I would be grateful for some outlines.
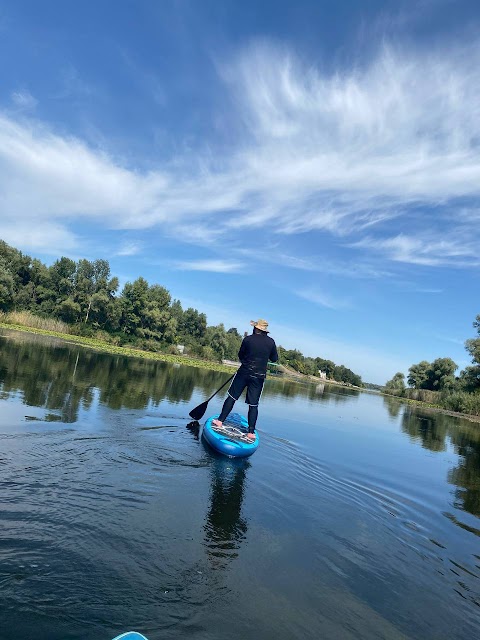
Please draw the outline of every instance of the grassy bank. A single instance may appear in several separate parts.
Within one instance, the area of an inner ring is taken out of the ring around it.
[[[80,345],[97,351],[141,358],[179,364],[212,370],[222,372],[232,372],[232,367],[215,362],[202,360],[180,355],[176,355],[153,352],[149,352],[138,349],[113,345],[96,339],[73,335],[59,331],[49,329],[26,326],[9,322],[0,322],[0,327],[33,334],[58,338],[72,344]]]
[[[382,392],[381,395],[390,398],[398,400],[399,402],[428,409],[435,412],[439,412],[454,417],[464,418],[476,423],[480,423],[480,418],[477,403],[472,408],[470,413],[463,408],[466,406],[463,396],[472,394],[466,394],[459,392],[451,395],[451,400],[447,398],[441,402],[436,402],[426,401],[409,397],[396,395]],[[462,395],[462,399],[460,402],[457,396]],[[458,407],[457,410],[452,407]]]

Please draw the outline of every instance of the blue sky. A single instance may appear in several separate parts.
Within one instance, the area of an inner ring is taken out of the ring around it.
[[[182,0],[0,1],[0,239],[49,264],[63,254],[74,259],[106,258],[122,284],[139,276],[168,287],[173,297],[206,313],[209,323],[248,330],[250,318],[267,317],[277,343],[345,365],[368,381],[381,383],[421,360],[450,356],[462,369],[470,363],[463,342],[476,334],[471,324],[480,310],[478,293],[480,220],[480,8],[477,1],[419,0],[410,2]]]

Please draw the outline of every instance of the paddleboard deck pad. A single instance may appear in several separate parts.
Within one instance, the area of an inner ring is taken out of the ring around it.
[[[231,413],[220,429],[211,423],[220,416],[216,415],[212,416],[206,421],[202,431],[202,435],[206,441],[212,448],[218,452],[231,457],[247,457],[253,454],[257,449],[259,445],[259,435],[256,431],[256,438],[253,442],[247,438],[248,428],[248,423],[245,417],[237,413]]]
[[[129,631],[115,637],[113,640],[147,640],[147,638],[141,634],[137,632]]]

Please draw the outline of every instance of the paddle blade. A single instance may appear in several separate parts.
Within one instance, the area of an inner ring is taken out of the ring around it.
[[[208,401],[206,401],[194,408],[189,414],[189,416],[195,420],[200,420],[204,415],[206,411],[208,405]]]

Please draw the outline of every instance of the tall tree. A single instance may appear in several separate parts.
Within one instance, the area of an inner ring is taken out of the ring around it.
[[[430,367],[430,363],[424,360],[416,364],[412,365],[409,369],[407,381],[409,386],[418,389],[427,388],[424,386],[428,378],[428,371]]]
[[[396,395],[402,395],[405,390],[405,376],[402,372],[397,372],[392,379],[387,382],[385,386],[385,391],[392,393]]]
[[[144,278],[139,277],[132,283],[127,282],[124,287],[121,296],[121,315],[120,326],[123,332],[130,335],[135,335],[138,329],[143,327],[145,321],[144,314],[144,309],[146,308],[148,300],[148,283]]]
[[[9,311],[13,305],[15,290],[14,285],[14,279],[6,260],[2,257],[0,257],[0,311]]]
[[[428,372],[428,376],[425,388],[432,390],[443,390],[453,388],[455,384],[454,372],[458,367],[456,363],[450,358],[438,358],[432,362]]]

